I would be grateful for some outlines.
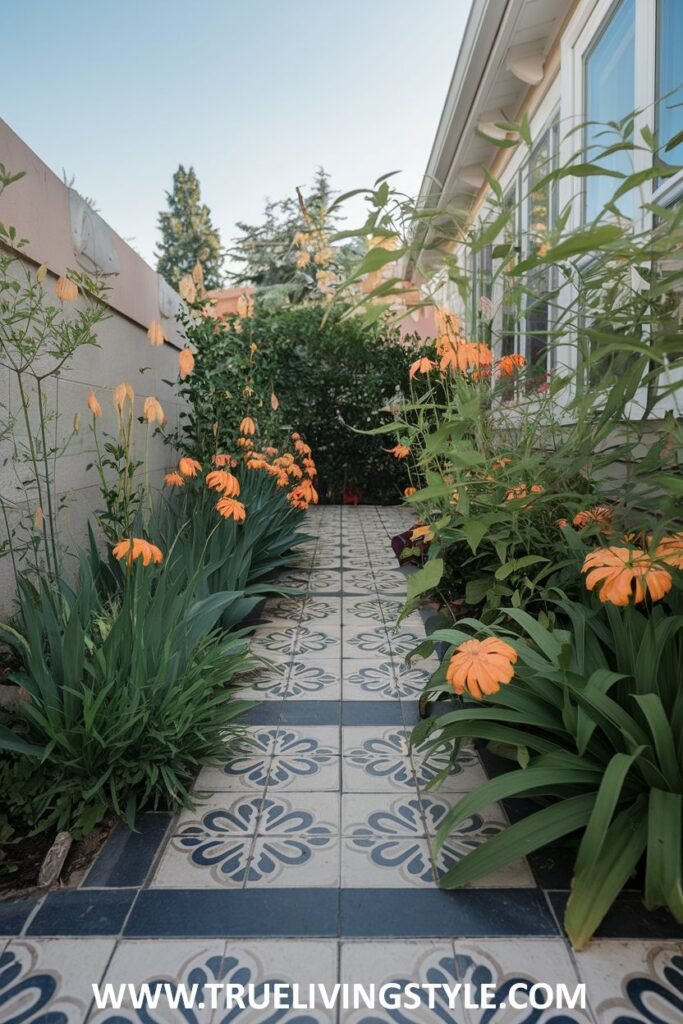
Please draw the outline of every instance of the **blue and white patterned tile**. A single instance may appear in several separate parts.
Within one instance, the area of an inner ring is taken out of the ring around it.
[[[413,764],[408,754],[408,734],[404,729],[393,727],[383,727],[371,729],[362,727],[345,727],[343,731],[343,791],[348,792],[416,792],[417,786]]]
[[[238,695],[241,700],[275,700],[285,698],[288,688],[289,660],[283,660],[263,667],[257,671],[244,675],[241,679],[241,684]]]
[[[377,584],[376,579],[372,572],[363,569],[344,571],[343,583],[344,593],[349,594],[365,595],[374,596],[377,592]]]
[[[232,979],[224,968],[225,940],[143,940],[125,940],[118,943],[103,982],[114,987],[114,991],[123,993],[121,1009],[94,1010],[90,1021],[94,1024],[171,1024],[183,1018],[190,1024],[211,1024],[216,1018],[209,986],[229,983]],[[154,1001],[159,1001],[155,1010],[148,1005],[138,1008],[133,1006],[129,985],[139,988],[146,984]],[[194,990],[197,1004],[191,1009],[173,1008],[169,1003],[182,996],[182,984],[188,994]]]
[[[338,887],[340,883],[340,839],[338,835],[326,834],[320,831],[315,833],[302,833],[275,834],[256,838],[246,889],[269,887],[286,888]]]
[[[274,756],[319,756],[323,761],[340,754],[340,736],[339,729],[334,726],[281,726],[271,748]]]
[[[252,754],[246,753],[227,759],[223,764],[207,766],[200,770],[193,788],[193,800],[209,800],[214,793],[226,791],[263,792],[269,776],[270,754]]]
[[[197,985],[198,1001],[205,1005],[186,1012],[169,1008],[167,999],[163,998],[152,1017],[148,1008],[136,1010],[129,1003],[114,1015],[109,1011],[102,1011],[92,1018],[93,1024],[175,1024],[182,1018],[190,1024],[258,1024],[264,1020],[264,1013],[275,1014],[279,1024],[332,1024],[334,1018],[331,1012],[320,1008],[306,1010],[248,1007],[247,986],[253,986],[254,1002],[260,1003],[275,985],[292,986],[297,983],[305,993],[310,984],[322,983],[331,989],[337,976],[337,943],[286,941],[244,941],[158,940],[153,943],[142,940],[124,940],[119,943],[104,980],[116,987],[130,983],[139,987],[147,983],[153,990],[159,983],[169,985],[172,996],[178,992],[178,986],[185,985],[187,992]],[[235,994],[234,1006],[226,1005],[225,993],[228,989]],[[239,992],[244,993],[245,1009],[238,1004]]]
[[[329,659],[317,658],[311,664],[312,655],[307,655],[305,660],[299,659],[292,661],[289,667],[287,682],[287,701],[306,700],[313,700],[337,701],[341,699],[341,682],[340,661],[339,657]]]
[[[304,603],[300,619],[302,624],[306,624],[310,628],[325,628],[325,624],[336,625],[341,624],[341,615],[342,599],[338,597],[324,597],[311,598]]]
[[[326,570],[314,568],[307,583],[307,588],[310,593],[316,595],[323,594],[338,594],[342,588],[342,571],[332,569]]]
[[[447,743],[442,743],[429,752],[423,749],[412,750],[411,755],[418,784],[422,792],[438,798],[440,793],[468,793],[485,783],[488,779],[477,753],[471,745],[466,745],[461,748],[454,760],[452,760],[452,745]],[[436,779],[440,779],[438,786],[434,789],[426,790]]]
[[[400,888],[435,888],[435,879],[429,844],[426,838],[420,835],[361,833],[351,836],[344,836],[342,840],[342,887],[347,888],[389,889]]]
[[[429,674],[419,669],[410,667],[399,661],[379,658],[374,660],[345,659],[343,668],[344,674],[343,684],[344,698],[350,700],[369,700],[409,698],[419,697],[429,679]]]
[[[152,882],[152,888],[223,888],[240,889],[244,887],[250,874],[250,864],[256,837],[253,832],[238,833],[225,827],[225,816],[219,811],[212,811],[201,818],[196,826],[189,825],[185,831],[172,837],[162,855]]]
[[[338,793],[292,792],[267,796],[258,825],[258,832],[261,837],[292,834],[317,836],[338,835],[340,831],[340,797]]]
[[[341,759],[337,754],[324,761],[320,758],[300,756],[288,757],[274,757],[270,764],[268,774],[268,795],[284,791],[319,792],[331,792],[338,793],[340,788]]]
[[[187,846],[193,846],[197,837],[214,834],[233,836],[255,835],[264,795],[248,791],[238,792],[232,790],[225,793],[219,793],[199,802],[194,809],[187,808],[180,811],[172,827],[172,837],[187,839]]]
[[[252,654],[272,663],[283,663],[290,660],[298,629],[297,624],[283,628],[275,628],[252,639],[250,647]]]
[[[372,624],[374,625],[352,623],[344,625],[344,643],[346,656],[361,659],[369,654],[382,655],[386,658],[391,659],[392,651],[387,631],[384,624]]]
[[[341,982],[348,984],[358,983],[367,986],[391,986],[387,991],[388,1001],[394,1001],[394,1006],[352,1009],[345,1012],[344,1024],[470,1024],[461,1000],[454,1001],[450,1006],[447,993],[455,989],[459,981],[452,943],[445,941],[383,941],[382,943],[364,942],[345,942],[341,948]],[[408,999],[407,985],[436,985],[431,994],[426,988],[420,990],[418,1007],[413,1007],[414,1000]]]
[[[342,794],[342,835],[359,839],[371,835],[385,836],[390,838],[398,835],[419,836],[427,836],[427,828],[423,817],[421,803],[417,796],[409,793],[398,795],[377,793]]]
[[[574,956],[581,981],[586,984],[588,996],[598,1024],[679,1024],[683,1017],[683,944],[659,941],[622,941],[595,939],[582,951]]]
[[[317,626],[301,625],[298,630],[292,648],[292,655],[298,659],[302,659],[311,655],[329,659],[339,656],[341,644],[341,628],[339,624],[334,625],[327,622],[323,625]]]
[[[110,939],[78,939],[13,940],[4,945],[0,939],[0,1018],[4,1024],[82,1024],[87,1018],[93,997],[92,983],[100,983],[116,941]]]
[[[486,985],[495,1008],[467,1009],[468,1019],[473,1024],[520,1024],[525,1021],[541,1024],[592,1024],[593,1019],[589,1009],[558,1007],[520,1010],[510,1006],[510,989],[518,984],[516,1000],[523,1001],[534,985],[552,986],[552,993],[545,988],[536,994],[541,1002],[550,994],[553,1002],[556,986],[566,986],[568,993],[573,993],[580,981],[571,956],[563,940],[546,937],[542,939],[489,939],[477,941],[455,939],[456,967],[457,976],[464,986],[470,986],[472,1002],[482,1004]],[[668,1018],[642,1018],[642,1023],[663,1024]],[[628,1017],[621,1024],[636,1024],[638,1018]],[[603,1017],[597,1016],[597,1024],[607,1024]],[[591,1003],[591,993],[589,989],[587,1003]]]

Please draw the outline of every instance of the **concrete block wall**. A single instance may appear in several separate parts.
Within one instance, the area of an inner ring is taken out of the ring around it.
[[[173,315],[179,303],[156,272],[109,228],[120,273],[106,277],[108,317],[97,326],[98,347],[81,347],[57,377],[44,382],[48,408],[59,415],[50,425],[51,438],[68,442],[67,452],[56,461],[55,490],[65,506],[59,514],[60,543],[73,550],[85,537],[88,517],[101,503],[95,469],[86,469],[93,457],[92,418],[87,408],[87,393],[93,389],[103,410],[97,425],[99,434],[117,432],[117,418],[111,397],[115,385],[128,380],[135,392],[135,416],[141,416],[144,399],[151,394],[160,400],[168,421],[166,432],[173,433],[182,406],[167,381],[176,381],[178,352],[185,342]],[[30,241],[21,251],[15,274],[22,278],[24,266],[32,270],[45,263],[49,270],[43,286],[50,292],[57,277],[70,269],[80,269],[73,247],[69,190],[26,144],[0,119],[0,160],[11,173],[26,172],[24,177],[0,193],[0,222],[17,227],[17,235]],[[174,451],[158,438],[148,437],[148,427],[135,422],[135,441],[138,458],[148,457],[151,483],[157,487],[175,459]],[[23,492],[18,484],[28,476],[25,468],[14,459],[11,440],[0,438],[0,491],[7,501],[14,504]],[[4,419],[20,413],[15,377],[0,365],[0,399]],[[0,559],[0,616],[5,619],[12,609],[15,588],[8,555]],[[146,331],[152,320],[161,320],[167,340],[162,347],[151,346]],[[18,420],[14,432],[19,439],[26,437],[26,426]],[[30,430],[36,434],[38,421],[34,404]],[[26,507],[21,514],[29,520],[35,509]],[[80,416],[80,430],[74,434],[74,416]],[[3,540],[7,530],[0,519],[0,536]]]

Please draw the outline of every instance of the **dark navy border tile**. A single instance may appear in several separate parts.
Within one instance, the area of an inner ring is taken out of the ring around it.
[[[664,910],[651,911],[647,910],[640,896],[635,893],[624,892],[617,899],[596,932],[595,938],[649,940],[683,940],[683,923],[678,923],[668,911]],[[552,891],[546,894],[561,927],[569,892]]]
[[[404,714],[399,701],[389,700],[359,700],[357,701],[344,701],[342,708],[342,724],[347,725],[404,725]]]
[[[189,890],[149,889],[141,891],[123,933],[128,937],[237,937],[331,937],[339,934],[339,889],[316,888],[312,889],[262,889],[222,891],[199,889]]]
[[[253,724],[259,725],[272,724],[276,724],[279,722],[283,707],[284,699],[280,698],[276,700],[265,700],[250,708],[240,719],[240,723],[248,725]]]
[[[341,937],[392,938],[510,936],[547,936],[560,934],[560,929],[542,893],[535,889],[473,889],[448,892],[436,890],[368,889],[347,889],[341,891]]]
[[[47,895],[25,933],[32,936],[102,936],[119,934],[138,890],[128,889],[79,889],[63,892],[54,892]]]
[[[109,837],[91,867],[81,888],[104,887],[125,888],[143,885],[173,817],[170,813],[148,812],[139,816],[136,822],[136,830],[132,831],[126,824],[120,823]]]
[[[0,901],[0,936],[15,936],[20,934],[28,918],[37,905],[38,899],[34,897],[30,898]]]
[[[304,700],[291,701],[285,700],[280,722],[284,725],[340,725],[342,703],[338,701]]]

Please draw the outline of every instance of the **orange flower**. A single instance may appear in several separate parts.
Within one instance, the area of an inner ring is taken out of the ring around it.
[[[311,451],[310,446],[301,439],[297,439],[295,442],[295,449],[297,453],[305,455],[310,457]]]
[[[165,475],[164,479],[164,483],[168,486],[174,486],[179,487],[184,486],[184,480],[180,473],[174,471],[169,473]]]
[[[290,435],[293,441],[297,441],[301,439],[300,433],[294,432]]]
[[[592,551],[584,560],[582,572],[586,574],[586,588],[591,591],[599,586],[598,595],[602,603],[608,602],[620,606],[627,606],[632,596],[636,604],[644,601],[648,593],[653,600],[661,600],[671,588],[672,582],[671,574],[666,570],[655,565],[650,555],[641,550],[618,546],[613,546]]]
[[[544,490],[542,486],[538,485],[532,485],[528,492],[526,484],[522,483],[507,491],[505,499],[507,501],[512,501],[518,499],[527,497],[528,494],[538,494],[543,493]],[[524,505],[523,508],[529,508],[531,505]]]
[[[149,423],[158,422],[163,423],[165,418],[161,405],[157,399],[153,396],[149,396],[145,400],[143,408],[143,418]]]
[[[262,457],[257,456],[253,458],[253,452],[251,457],[248,463],[248,469],[268,469],[270,468],[267,460]]]
[[[501,684],[508,684],[514,676],[513,666],[518,656],[514,648],[509,644],[494,637],[489,637],[484,640],[471,639],[460,644],[451,658],[447,672],[447,679],[457,694],[467,691],[476,699],[481,699],[485,696],[494,694],[500,690]]]
[[[264,449],[264,453],[268,458],[272,458],[278,455],[278,449],[274,447],[270,446]]]
[[[246,512],[244,504],[232,497],[224,496],[217,503],[216,508],[220,515],[227,519],[231,518],[236,522],[240,522],[246,519]]]
[[[87,399],[87,406],[92,415],[97,418],[101,416],[102,410],[100,404],[93,391],[89,391]]]
[[[189,457],[182,457],[179,459],[178,468],[180,473],[185,477],[194,477],[202,470],[202,466],[200,462]]]
[[[426,357],[422,357],[413,362],[409,370],[409,379],[412,380],[417,373],[424,374],[428,373],[436,367],[436,362]]]
[[[290,477],[297,479],[301,479],[303,475],[303,471],[297,464],[293,464],[289,466],[287,471]]]
[[[501,377],[510,378],[514,376],[517,371],[523,368],[526,364],[526,359],[520,354],[514,353],[502,357],[498,364],[498,372]]]
[[[132,406],[134,399],[134,392],[131,386],[128,382],[122,382],[113,389],[113,403],[117,412],[121,415],[126,401],[129,401]]]
[[[242,435],[253,436],[256,431],[256,426],[254,421],[251,417],[247,416],[243,418],[240,424],[239,430]]]
[[[305,251],[301,251],[296,254],[296,265],[297,269],[304,269],[310,262],[311,258],[309,253]]]
[[[654,553],[654,558],[664,562],[679,569],[683,569],[683,533],[678,533],[671,536],[666,536],[662,538]]]
[[[491,466],[491,471],[496,471],[503,468],[507,465],[511,463],[511,459],[507,457],[501,457],[495,461]]]
[[[386,450],[388,453],[393,454],[395,458],[400,459],[406,458],[410,453],[410,448],[402,444],[398,443],[394,448]]]
[[[561,518],[555,521],[555,527],[560,528],[568,527],[570,522],[565,518]]]
[[[409,497],[411,496],[417,492],[417,488],[415,487],[410,486],[405,488],[403,493],[405,497]]]
[[[58,299],[62,302],[71,302],[76,300],[78,296],[78,288],[76,284],[64,276],[60,276],[55,283],[55,292]]]
[[[300,484],[293,488],[290,494],[290,500],[294,503],[299,502],[303,502],[307,504],[318,504],[318,494],[312,483],[309,479],[303,479]]]
[[[460,338],[453,339],[445,335],[437,340],[437,352],[441,356],[440,365],[441,372],[445,372],[449,369],[457,370],[464,373],[469,369],[479,370],[492,364],[492,356],[490,348],[484,344],[470,342]]]
[[[223,468],[228,465],[231,465],[234,461],[230,455],[226,454],[217,454],[213,456],[213,464],[219,468]]]
[[[141,538],[132,538],[119,541],[113,548],[113,555],[118,560],[125,558],[129,567],[135,559],[141,558],[144,566],[148,566],[151,562],[160,563],[163,559],[163,555],[161,550],[156,546]]]
[[[222,470],[216,470],[209,473],[206,478],[206,483],[208,487],[216,490],[229,497],[237,497],[240,493],[240,485],[238,480],[232,473]]]
[[[159,320],[153,320],[150,324],[148,328],[147,334],[151,344],[156,347],[164,345],[165,338],[162,325]]]
[[[410,539],[414,541],[421,540],[426,543],[431,542],[434,538],[434,533],[430,526],[424,524],[413,528]]]
[[[576,514],[572,520],[574,527],[583,528],[592,523],[601,523],[610,524],[613,516],[613,509],[605,505],[597,505],[581,511]]]
[[[182,380],[193,371],[195,364],[194,356],[189,348],[185,348],[178,352],[179,374]]]

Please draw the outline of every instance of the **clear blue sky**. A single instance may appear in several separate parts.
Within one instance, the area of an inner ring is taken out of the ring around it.
[[[109,3],[87,0],[33,1],[2,4],[3,53],[0,68],[1,116],[60,176],[64,168],[82,194],[93,197],[103,217],[150,262],[157,239],[156,220],[177,164],[193,165],[225,245],[234,234],[235,221],[258,219],[266,196],[278,199],[310,181],[317,165],[325,166],[338,190],[367,185],[382,173],[401,168],[400,184],[411,193],[419,187],[468,14],[471,0],[208,0],[195,5],[177,0],[115,0]]]

